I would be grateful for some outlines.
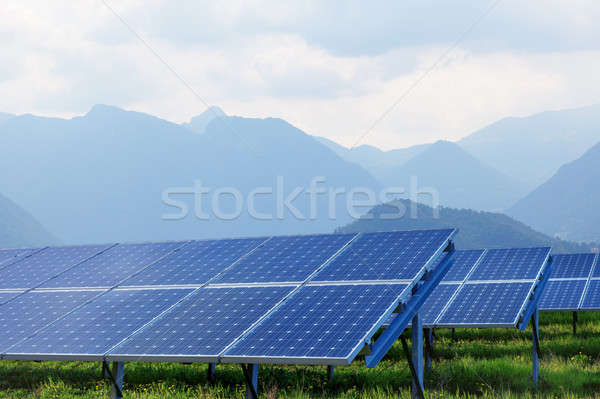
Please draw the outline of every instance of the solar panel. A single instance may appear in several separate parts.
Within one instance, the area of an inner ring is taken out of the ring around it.
[[[45,281],[51,278],[110,247],[110,245],[90,245],[84,246],[52,247],[47,248],[28,257],[22,259],[3,269],[1,273],[0,286],[1,289],[27,289],[36,287]]]
[[[581,309],[584,310],[600,310],[600,280],[595,280],[589,280],[589,285],[582,302]]]
[[[586,279],[580,280],[553,280],[551,278],[542,295],[539,305],[539,310],[553,310],[557,311],[562,310],[577,310],[586,285]]]
[[[100,293],[96,291],[49,292],[38,292],[32,291],[27,293],[20,295],[0,307],[0,348],[3,353],[11,346],[26,338],[38,330],[61,317]]]
[[[555,255],[553,257],[553,264],[552,279],[561,278],[588,278],[595,259],[595,254],[587,253],[589,254],[577,254]]]
[[[214,358],[233,342],[287,295],[291,292],[294,287],[240,287],[236,288],[203,288],[188,298],[163,317],[155,321],[141,332],[135,335],[109,353],[109,359],[158,359],[171,358],[197,360]]]
[[[250,363],[256,361],[281,362],[285,363],[296,362],[316,363],[325,358],[329,364],[338,363],[349,363],[362,347],[370,335],[374,333],[379,321],[393,310],[395,302],[407,288],[406,284],[368,285],[304,286],[286,301],[263,322],[224,354],[222,360],[232,362],[242,361]]]
[[[140,273],[128,279],[120,285],[124,286],[163,285],[202,285],[231,265],[242,256],[249,252],[265,241],[264,237],[255,239],[238,239],[194,241],[168,256],[160,260]]]
[[[540,271],[541,265],[543,265],[550,255],[550,248],[516,248],[512,249],[494,249],[488,250],[480,263],[469,278],[469,281],[480,280],[509,280],[536,279]]]
[[[16,291],[12,292],[4,291],[2,292],[0,292],[0,305],[5,303],[22,294],[24,292],[22,291]]]
[[[596,254],[596,257],[593,269],[593,273],[592,277],[596,278],[600,278],[600,254]]]
[[[5,267],[13,262],[14,262],[41,249],[5,249],[0,251],[0,269]]]
[[[42,330],[32,337],[11,348],[6,354],[6,358],[17,358],[24,355],[28,356],[34,354],[41,358],[59,358],[66,355],[92,360],[101,358],[108,350],[191,292],[191,289],[167,289],[123,290],[116,289],[100,296]],[[71,293],[60,293],[66,295]]]
[[[126,244],[116,246],[89,260],[45,283],[40,287],[47,288],[102,287],[112,287],[129,276],[182,246],[185,243],[168,242],[164,243]]]
[[[343,252],[317,274],[313,281],[355,281],[378,280],[413,280],[424,267],[431,261],[435,261],[434,256],[444,250],[443,246],[454,234],[455,230],[432,230],[430,231],[412,231],[369,233],[363,234],[359,237]]]
[[[451,281],[456,282],[462,282],[466,277],[485,252],[484,250],[457,250],[455,253],[455,260],[453,265],[444,277],[442,281],[447,282]]]
[[[319,235],[274,237],[215,280],[214,283],[253,283],[276,282],[303,282],[330,258],[344,247],[355,235],[351,234],[335,234],[331,235]]]
[[[532,287],[532,283],[481,283],[479,284],[465,284],[441,317],[436,326],[459,326],[463,325],[476,326],[496,325],[501,326],[515,326],[521,311]]]

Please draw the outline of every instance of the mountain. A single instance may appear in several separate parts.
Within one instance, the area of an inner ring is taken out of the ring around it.
[[[4,123],[3,122],[12,118],[16,116],[12,114],[4,113],[0,112],[0,123]]]
[[[204,134],[197,134],[182,126],[145,114],[98,104],[86,115],[70,119],[46,118],[29,115],[15,117],[0,125],[0,148],[10,148],[0,159],[0,170],[19,172],[0,174],[0,185],[6,194],[27,209],[42,223],[68,243],[159,240],[252,235],[327,232],[352,220],[346,209],[346,197],[340,194],[330,201],[329,189],[344,188],[347,192],[354,187],[366,187],[378,192],[380,184],[360,166],[345,161],[310,136],[281,119],[256,119],[233,117],[216,118],[209,123]],[[301,214],[295,215],[284,200],[297,189],[304,190],[295,198],[288,198]],[[327,191],[313,196],[307,194],[313,180],[324,177],[313,185],[318,189]]]
[[[6,197],[0,195],[0,248],[9,248],[26,247],[43,246],[53,244],[57,244],[58,240],[53,236],[38,222],[28,213]]]
[[[505,208],[513,204],[523,193],[518,183],[480,161],[455,144],[447,141],[437,141],[397,168],[391,168],[382,176],[382,180],[389,186],[398,187],[404,187],[408,192],[412,179],[416,178],[418,189],[428,193],[432,188],[439,193],[439,204],[459,208],[467,208],[479,210],[497,210]],[[420,202],[431,204],[432,196],[426,194],[411,198],[416,199]]]
[[[455,241],[458,249],[496,248],[517,247],[531,247],[552,245],[554,253],[566,253],[589,252],[593,245],[579,244],[556,239],[535,231],[529,227],[503,214],[440,207],[436,216],[433,208],[406,200],[399,200],[387,204],[376,206],[361,219],[339,229],[338,232],[367,232],[391,230],[429,229],[446,228],[451,227],[460,229]]]
[[[580,241],[600,241],[600,213],[599,209],[600,199],[600,144],[597,144],[586,152],[582,157],[561,167],[554,176],[508,210],[510,215],[548,234],[559,236],[565,239]]]
[[[522,181],[530,191],[550,178],[562,165],[578,158],[589,148],[600,141],[600,104],[582,108],[557,111],[549,111],[522,118],[509,118],[503,119],[472,134],[458,142],[460,146],[484,162],[510,177]]]
[[[203,113],[192,118],[189,123],[181,124],[186,128],[190,130],[200,134],[204,134],[208,125],[215,119],[227,116],[224,111],[220,108],[215,106],[211,106],[205,111]]]
[[[383,151],[375,147],[367,145],[363,145],[349,149],[323,137],[314,137],[319,141],[330,148],[345,160],[358,164],[370,172],[383,183],[390,184],[386,181],[389,177],[389,171],[394,168],[399,167],[428,148],[431,144],[423,144],[405,148]]]

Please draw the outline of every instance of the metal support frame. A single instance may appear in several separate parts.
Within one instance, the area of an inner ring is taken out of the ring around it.
[[[110,362],[106,360],[103,360],[102,365],[102,377],[105,378],[110,378],[110,372],[109,370],[110,366]]]
[[[424,332],[425,340],[425,369],[428,373],[429,372],[431,371],[431,367],[433,351],[433,328],[426,328]]]
[[[214,363],[208,363],[207,375],[207,379],[210,384],[213,384],[215,380],[216,364]]]
[[[334,377],[335,370],[335,366],[331,365],[328,365],[327,373],[328,381],[331,383]]]
[[[418,312],[412,319],[412,360],[414,371],[412,382],[412,399],[424,399],[423,376],[423,336],[422,319]]]
[[[531,320],[532,324],[532,341],[533,347],[532,356],[533,360],[532,371],[532,376],[534,387],[537,388],[539,380],[539,359],[541,356],[541,352],[539,346],[539,313],[537,309],[533,315]]]
[[[575,310],[573,313],[572,329],[573,327],[573,335],[575,335],[577,334],[577,330],[578,314]]]
[[[247,364],[249,365],[240,364],[243,372],[247,387],[245,397],[247,399],[258,399],[258,382],[259,364]]]
[[[380,362],[387,352],[400,336],[409,323],[411,319],[417,315],[418,311],[454,263],[455,255],[454,245],[451,241],[445,251],[445,258],[435,269],[426,273],[420,282],[413,290],[413,295],[403,307],[402,311],[392,322],[389,326],[379,337],[371,347],[371,354],[365,356],[365,362],[367,367],[374,367]],[[417,328],[414,323],[411,328],[420,330],[420,334],[422,339],[422,324]]]
[[[113,362],[112,369],[112,373],[109,368],[106,368],[111,384],[111,388],[110,399],[121,399],[123,396],[122,390],[123,386],[124,374],[124,362]]]

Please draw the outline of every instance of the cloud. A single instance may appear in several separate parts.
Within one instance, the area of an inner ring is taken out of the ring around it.
[[[201,95],[199,99],[142,45],[102,3],[94,0],[21,3],[7,0],[0,26],[0,42],[4,48],[0,58],[0,111],[18,113],[29,112],[65,116],[84,113],[96,103],[106,103],[150,113],[178,122],[185,121],[204,110],[206,103],[222,106],[228,114],[283,117],[311,134],[324,135],[351,146],[408,87],[412,85],[489,3],[465,1],[347,2],[283,2],[262,0],[219,2],[183,0],[179,2],[130,0],[108,3]],[[599,27],[594,23],[600,16],[598,3],[582,0],[566,3],[555,0],[535,0],[525,3],[503,0],[498,7],[361,142],[390,148],[440,139],[456,139],[501,117],[600,102],[600,82],[596,72],[600,66]]]

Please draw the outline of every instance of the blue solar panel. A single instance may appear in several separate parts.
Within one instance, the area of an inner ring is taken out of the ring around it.
[[[372,332],[381,318],[394,304],[396,300],[408,286],[403,284],[387,285],[372,285],[305,286],[287,300],[261,324],[225,353],[223,359],[240,358],[267,359],[271,362],[278,358],[285,358],[283,362],[296,358],[308,359],[313,358],[325,358],[351,360],[363,346],[365,337]]]
[[[547,284],[541,297],[539,304],[539,310],[577,310],[586,285],[586,280],[551,280]]]
[[[553,256],[552,269],[552,278],[587,278],[589,275],[594,262],[595,256],[594,254],[589,253],[587,254],[577,254],[555,255]]]
[[[584,297],[582,304],[581,309],[586,310],[600,310],[600,280],[590,280],[589,285]]]
[[[0,250],[0,269],[5,267],[10,264],[35,252],[41,249],[6,249],[4,250]]]
[[[473,267],[481,257],[481,255],[486,251],[482,250],[460,250],[455,252],[454,262],[450,269],[444,277],[442,281],[455,281],[462,282],[467,276]]]
[[[160,314],[192,291],[191,289],[147,289],[145,290],[113,290],[97,298],[29,338],[9,350],[7,355],[30,354],[55,355],[59,354],[88,355],[102,355],[125,338]]]
[[[231,265],[237,260],[265,241],[264,237],[252,239],[238,239],[195,241],[188,244],[182,248],[157,262],[140,273],[123,282],[121,286],[134,285],[202,285]]]
[[[517,249],[496,249],[488,250],[483,259],[469,278],[469,281],[478,280],[507,280],[530,279],[536,279],[540,271],[543,267],[550,253],[550,248],[521,248]]]
[[[73,291],[71,292],[30,292],[19,296],[6,303],[0,307],[0,350],[4,353],[8,348],[71,311],[100,293],[96,291]]]
[[[4,304],[8,302],[14,298],[22,294],[23,292],[24,291],[20,291],[18,292],[0,292],[0,305]]]
[[[125,342],[110,353],[110,357],[129,356],[127,357],[173,356],[215,357],[256,322],[287,295],[292,291],[293,287],[247,287],[245,288],[204,288],[188,298],[163,317],[155,321],[148,327]]]
[[[596,259],[594,267],[593,275],[592,277],[596,278],[600,278],[600,255],[596,254]]]
[[[419,312],[422,318],[423,325],[432,326],[442,311],[459,287],[459,284],[439,284],[434,290],[420,309]]]
[[[302,282],[337,252],[353,238],[355,234],[337,234],[333,235],[319,235],[274,237],[247,257],[243,259],[230,269],[217,278],[213,283],[245,283],[268,282]]]
[[[496,325],[505,326],[516,325],[518,317],[532,287],[532,283],[482,283],[478,284],[465,284],[439,320],[438,325],[456,326],[465,325]]]
[[[142,268],[158,260],[184,244],[183,243],[167,242],[165,243],[127,244],[116,246],[45,283],[40,287],[47,288],[54,288],[63,287],[67,288],[78,287],[112,287]]]
[[[317,274],[313,281],[346,281],[369,280],[413,280],[416,276],[433,257],[439,251],[443,248],[454,233],[454,230],[432,230],[430,231],[415,231],[368,233],[362,235],[351,244],[348,248]]]
[[[0,288],[5,289],[11,289],[32,288],[36,287],[45,281],[51,278],[106,249],[110,245],[91,245],[87,246],[53,247],[47,248],[41,251],[10,265],[1,272]]]

